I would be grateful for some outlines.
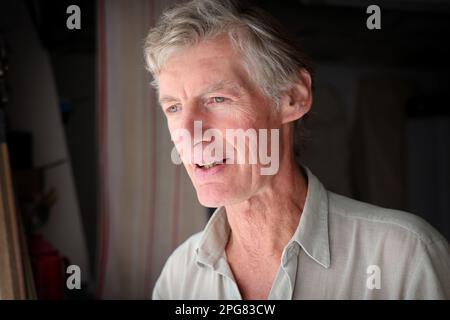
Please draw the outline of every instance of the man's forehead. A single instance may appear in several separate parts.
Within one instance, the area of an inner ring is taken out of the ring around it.
[[[159,75],[160,100],[165,96],[172,96],[178,92],[186,92],[197,95],[207,92],[224,89],[241,90],[249,80],[246,72],[241,61],[241,56],[236,54],[235,50],[229,45],[229,41],[219,41],[224,38],[218,38],[214,40],[205,40],[195,46],[173,52],[166,62]]]

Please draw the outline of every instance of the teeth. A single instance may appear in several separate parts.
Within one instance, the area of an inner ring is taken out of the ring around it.
[[[202,167],[208,169],[213,167],[217,164],[215,162],[207,165],[205,165]]]
[[[222,164],[222,162],[212,162],[212,163],[201,166],[199,167],[203,168],[208,169],[213,167],[219,164]]]
[[[211,164],[201,165],[197,165],[201,168],[208,169],[220,164],[224,164],[225,163],[225,159],[224,161],[220,161],[209,163]]]

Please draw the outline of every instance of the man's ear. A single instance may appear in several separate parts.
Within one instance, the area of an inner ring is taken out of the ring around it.
[[[312,103],[312,81],[309,72],[305,70],[301,70],[299,73],[299,81],[289,90],[285,92],[280,101],[280,106],[282,124],[292,122],[303,117],[310,110]]]

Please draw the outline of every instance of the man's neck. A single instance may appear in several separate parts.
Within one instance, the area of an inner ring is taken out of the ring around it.
[[[291,238],[297,228],[306,198],[307,190],[307,183],[306,178],[301,171],[292,160],[284,166],[280,166],[280,171],[269,186],[268,186],[257,195],[241,203],[225,207],[229,224],[231,229],[230,238],[226,250],[238,251],[247,255],[263,258],[270,256],[281,256],[282,250]]]

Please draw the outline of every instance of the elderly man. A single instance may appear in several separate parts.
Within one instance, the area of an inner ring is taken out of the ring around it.
[[[176,249],[168,260],[154,288],[153,299],[429,299],[450,297],[450,267],[449,246],[445,239],[424,221],[410,214],[369,205],[329,192],[308,169],[297,165],[294,158],[294,122],[307,114],[312,104],[311,66],[301,48],[288,38],[276,22],[260,11],[241,7],[227,1],[196,0],[180,4],[165,12],[157,26],[150,31],[145,46],[145,54],[148,68],[153,75],[172,138],[195,188],[200,204],[218,208],[203,231],[193,236]],[[238,147],[235,139],[228,139],[225,132],[232,129],[268,130],[270,137],[265,146],[278,151],[276,172],[263,175],[261,170],[268,165],[259,161],[254,163],[230,161],[228,149],[232,149],[245,160],[253,152],[247,136],[245,146]],[[198,150],[203,150],[223,138],[222,144],[228,147],[225,155],[197,156]],[[195,122],[201,122],[201,130],[213,129],[222,135],[195,137]],[[192,134],[193,140],[176,134],[181,130]]]

